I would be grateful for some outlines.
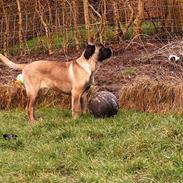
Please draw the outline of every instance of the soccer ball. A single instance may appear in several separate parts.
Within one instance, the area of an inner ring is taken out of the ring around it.
[[[115,95],[110,92],[106,91],[100,91],[102,92],[97,92],[92,98],[90,102],[89,107],[90,112],[94,117],[98,118],[102,118],[114,116],[118,112],[119,108],[119,106],[118,101]]]

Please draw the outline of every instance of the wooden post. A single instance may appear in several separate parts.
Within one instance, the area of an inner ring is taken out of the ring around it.
[[[24,52],[25,53],[24,45],[23,38],[23,33],[22,22],[22,18],[21,7],[20,2],[21,1],[17,0],[16,1],[18,12],[18,18],[19,16],[18,23],[19,28],[18,32],[19,38],[19,42],[20,46],[21,54]]]
[[[115,35],[118,41],[119,40],[121,39],[119,38],[123,36],[122,26],[120,21],[120,17],[119,10],[118,9],[116,0],[111,0],[113,11],[114,20],[115,26]]]
[[[72,0],[72,6],[73,14],[72,12],[73,18],[74,32],[74,37],[76,46],[76,50],[78,51],[80,47],[79,40],[79,36],[78,23],[77,19],[78,17],[77,13],[78,11],[77,4],[77,0]]]
[[[0,0],[0,3],[2,7],[3,15],[5,22],[5,31],[3,37],[3,52],[6,57],[8,54],[8,46],[9,32],[9,25],[7,12],[5,6],[4,8],[4,4],[3,0]]]
[[[64,53],[65,54],[67,52],[68,48],[67,31],[67,24],[66,20],[67,22],[66,17],[66,10],[67,12],[66,8],[66,4],[65,0],[62,2],[62,41],[63,39],[62,45]]]
[[[38,15],[43,26],[45,30],[46,38],[46,45],[48,50],[48,54],[51,55],[53,53],[52,50],[51,42],[49,33],[49,29],[47,24],[45,20],[44,21],[44,16],[43,14],[41,5],[40,0],[37,0],[36,3],[35,9]]]
[[[84,15],[85,25],[88,35],[88,42],[93,42],[94,39],[93,34],[92,28],[90,23],[89,12],[89,5],[88,0],[83,0]]]
[[[137,12],[133,25],[133,36],[135,37],[139,37],[141,33],[142,32],[141,27],[144,17],[144,0],[138,0],[138,5]]]

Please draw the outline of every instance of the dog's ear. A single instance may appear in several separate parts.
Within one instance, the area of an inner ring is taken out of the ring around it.
[[[87,58],[87,60],[94,54],[95,50],[95,45],[92,45],[88,44],[84,52],[84,56],[86,60]]]

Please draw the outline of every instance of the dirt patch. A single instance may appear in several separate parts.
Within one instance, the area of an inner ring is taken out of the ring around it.
[[[161,82],[165,81],[168,83],[176,84],[181,82],[183,78],[183,61],[181,61],[174,63],[168,60],[169,53],[166,55],[154,57],[155,58],[144,60],[139,59],[145,57],[154,52],[163,46],[163,45],[157,42],[152,43],[146,42],[144,45],[134,44],[128,47],[128,45],[123,46],[124,49],[116,55],[106,63],[100,68],[96,75],[96,83],[100,86],[106,88],[114,93],[118,98],[121,87],[126,86],[133,83],[138,79],[146,76],[150,79]],[[129,48],[125,51],[125,47]]]

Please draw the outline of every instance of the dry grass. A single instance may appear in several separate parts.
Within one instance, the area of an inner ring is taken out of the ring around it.
[[[138,79],[133,83],[131,85],[125,86],[121,89],[120,94],[120,106],[124,108],[131,109],[136,109],[142,111],[153,112],[168,113],[166,112],[182,113],[183,111],[183,83],[172,83],[160,81],[159,82],[148,78],[140,78],[142,79]]]
[[[175,84],[176,83],[165,82],[152,80],[147,77],[135,80],[131,85],[123,86],[120,92],[119,104],[123,108],[130,109],[134,109],[142,111],[164,113],[170,112],[179,113],[183,113],[183,83],[180,82]],[[25,108],[27,101],[26,93],[24,87],[18,84],[12,83],[12,84],[0,86],[0,109],[23,108]],[[71,97],[60,92],[55,90],[42,90],[39,94],[37,100],[37,105],[52,106],[58,106],[62,108],[70,108],[71,102]],[[102,89],[99,87],[92,87],[88,95],[89,101],[90,101],[94,93]]]
[[[0,109],[8,109],[16,107],[23,108],[26,106],[27,100],[25,89],[23,86],[15,83],[10,83],[12,84],[5,85],[1,85],[0,88]],[[54,90],[41,90],[39,94],[37,100],[37,105],[52,106],[58,106],[63,108],[67,108],[70,107],[70,97],[69,95],[65,95],[58,91]]]
[[[26,93],[24,86],[19,84],[15,82],[11,82],[11,83],[4,85],[0,85],[0,110],[3,109],[21,108],[25,108],[27,102],[27,98]],[[52,90],[44,89],[39,92],[36,105],[47,106],[47,107],[54,106],[60,107],[66,109],[71,107],[71,96],[69,95],[63,94],[61,91],[57,90]],[[106,90],[102,88],[97,86],[92,86],[89,91],[88,96],[89,103],[94,94],[99,91],[104,90]]]

